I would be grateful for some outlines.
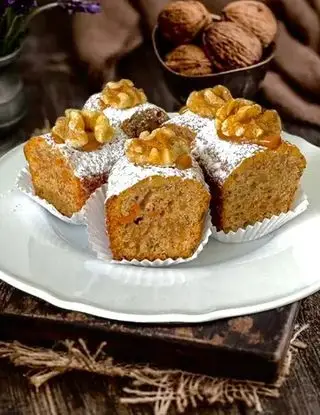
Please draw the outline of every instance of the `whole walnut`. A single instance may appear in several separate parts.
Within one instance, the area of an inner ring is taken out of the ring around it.
[[[212,67],[210,61],[203,50],[199,47],[195,45],[190,44],[186,45],[181,45],[177,47],[166,56],[165,61],[166,65],[172,70],[179,73],[189,76],[205,75],[212,73]]]
[[[277,22],[275,17],[269,8],[263,3],[252,0],[245,0],[243,1],[237,1],[229,3],[223,10],[222,14],[225,20],[235,22],[251,33],[257,36],[260,40],[264,47],[267,47],[275,38],[277,30]]]
[[[203,35],[203,41],[205,50],[213,65],[218,71],[226,71],[246,67],[258,62],[261,59],[263,51],[262,45],[259,39],[253,34],[249,33],[236,23],[225,21],[212,23],[206,30]]]
[[[176,45],[179,45],[191,42],[202,29],[209,24],[211,20],[211,16],[207,9],[201,2],[193,0],[178,0],[167,5],[160,13],[158,17],[158,23],[160,31],[164,37]]]

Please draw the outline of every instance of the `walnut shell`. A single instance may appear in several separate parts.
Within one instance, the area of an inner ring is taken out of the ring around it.
[[[158,17],[158,23],[160,31],[164,37],[176,45],[184,44],[191,42],[204,27],[210,23],[211,17],[208,11],[204,5],[198,1],[192,0],[179,0],[168,4],[161,12]]]
[[[222,21],[212,23],[206,30],[203,36],[203,39],[205,50],[213,65],[218,71],[226,71],[249,66],[255,64],[261,59],[263,51],[262,45],[259,39],[254,34],[250,34],[240,26],[233,22]]]
[[[263,3],[252,0],[247,0],[243,1],[237,1],[229,3],[223,10],[222,14],[225,20],[231,21],[237,23],[249,32],[254,34],[260,40],[264,47],[267,47],[275,38],[277,30],[277,22],[275,17],[269,8]]]
[[[204,75],[212,73],[212,67],[210,61],[203,50],[199,47],[195,45],[190,44],[188,45],[181,45],[176,48],[167,55],[165,61],[166,65],[172,70],[179,73],[189,76],[193,76]]]

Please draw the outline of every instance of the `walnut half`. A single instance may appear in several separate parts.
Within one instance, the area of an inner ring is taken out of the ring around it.
[[[108,119],[102,112],[94,111],[71,109],[67,109],[65,112],[65,116],[58,118],[52,130],[52,135],[56,142],[61,143],[65,142],[68,145],[74,148],[89,151],[97,149],[100,146],[108,142],[113,138],[114,130],[111,126]]]
[[[132,81],[127,79],[123,79],[117,82],[108,82],[102,91],[100,100],[102,109],[109,107],[120,109],[131,108],[140,104],[147,102],[147,98],[145,94],[142,89],[137,89],[134,85]]]
[[[212,88],[208,88],[198,91],[193,91],[189,96],[186,103],[186,107],[191,111],[203,117],[211,118],[215,118],[217,110],[229,100],[233,98],[229,90],[225,87],[221,85],[218,85]]]
[[[220,138],[238,142],[256,144],[273,149],[278,147],[281,143],[281,121],[278,113],[274,110],[263,110],[261,106],[251,101],[243,99],[233,99],[229,101],[217,111],[215,121],[218,134]]]
[[[154,130],[151,134],[147,131],[142,132],[139,137],[131,140],[127,146],[126,153],[128,160],[135,164],[144,166],[151,165],[165,167],[175,167],[182,170],[192,167],[192,159],[190,153],[191,144],[189,140],[175,133],[177,132],[169,126],[165,126]]]

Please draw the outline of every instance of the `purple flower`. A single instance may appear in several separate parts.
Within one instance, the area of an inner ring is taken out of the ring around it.
[[[19,15],[26,14],[33,8],[37,6],[37,4],[36,0],[4,0],[4,8],[11,7],[15,13],[15,14]]]
[[[92,14],[101,12],[101,8],[100,1],[94,0],[95,1],[85,0],[58,0],[58,5],[72,13],[77,12],[92,13]]]

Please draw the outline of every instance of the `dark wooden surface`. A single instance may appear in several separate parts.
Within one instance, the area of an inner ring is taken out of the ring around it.
[[[103,341],[107,341],[109,353],[118,361],[129,363],[151,363],[159,367],[179,369],[218,376],[258,380],[268,382],[276,379],[287,351],[298,309],[298,303],[261,313],[230,319],[226,319],[202,324],[186,325],[151,325],[127,324],[98,318],[81,313],[64,311],[45,302],[16,290],[4,283],[0,282],[0,325],[2,329],[2,338],[10,341],[17,340],[28,344],[39,345],[46,344],[50,345],[59,340],[85,338],[98,345]]]
[[[124,382],[119,379],[108,379],[104,377],[78,373],[71,373],[52,380],[37,393],[30,385],[23,370],[1,361],[0,366],[0,414],[28,415],[45,414],[78,414],[84,415],[88,414],[151,415],[153,410],[147,406],[127,407],[119,403],[119,399]],[[309,345],[306,350],[298,354],[292,366],[290,376],[281,390],[280,399],[264,401],[264,414],[275,415],[289,415],[293,414],[306,415],[318,415],[320,411],[319,389],[320,381],[320,343],[319,332],[320,310],[320,292],[302,302],[298,320],[300,324],[310,323],[310,328],[303,334],[303,340]],[[192,415],[253,415],[255,412],[238,404],[225,408],[204,408],[191,410],[186,413]],[[12,332],[20,330],[19,326],[12,321]],[[0,327],[3,328],[4,320],[0,320]],[[172,410],[171,415],[177,413]],[[129,341],[127,346],[131,347]]]
[[[52,122],[66,107],[80,107],[88,95],[94,91],[93,85],[89,84],[86,68],[80,67],[72,51],[71,35],[68,31],[68,18],[60,14],[51,14],[50,17],[38,19],[26,44],[21,59],[21,67],[27,87],[29,110],[28,116],[17,130],[0,140],[0,154],[27,138],[35,128],[44,126],[45,120]],[[0,361],[0,414],[112,414],[152,414],[151,409],[143,407],[128,408],[118,403],[122,381],[84,374],[69,374],[52,381],[37,394],[30,386],[22,370],[14,368],[9,364]],[[298,320],[301,323],[310,322],[310,329],[304,334],[304,339],[309,345],[308,349],[299,355],[292,368],[291,376],[282,390],[281,397],[277,400],[271,400],[265,403],[265,414],[278,414],[320,415],[320,402],[319,398],[320,376],[320,296],[319,293],[302,302]],[[175,109],[175,104],[166,87],[161,81],[161,73],[157,67],[150,47],[145,45],[122,61],[118,69],[118,75],[132,78],[142,86],[153,101],[170,110]],[[319,145],[319,130],[288,121],[284,124],[287,130],[298,134]],[[252,414],[252,410],[235,405],[227,408],[189,410],[188,414]],[[13,320],[10,328],[3,331],[4,325],[2,320],[0,333],[13,336],[15,328],[20,329]],[[55,31],[57,22],[64,30]],[[143,62],[143,70],[139,66],[139,62]],[[154,78],[158,80],[155,86]]]

